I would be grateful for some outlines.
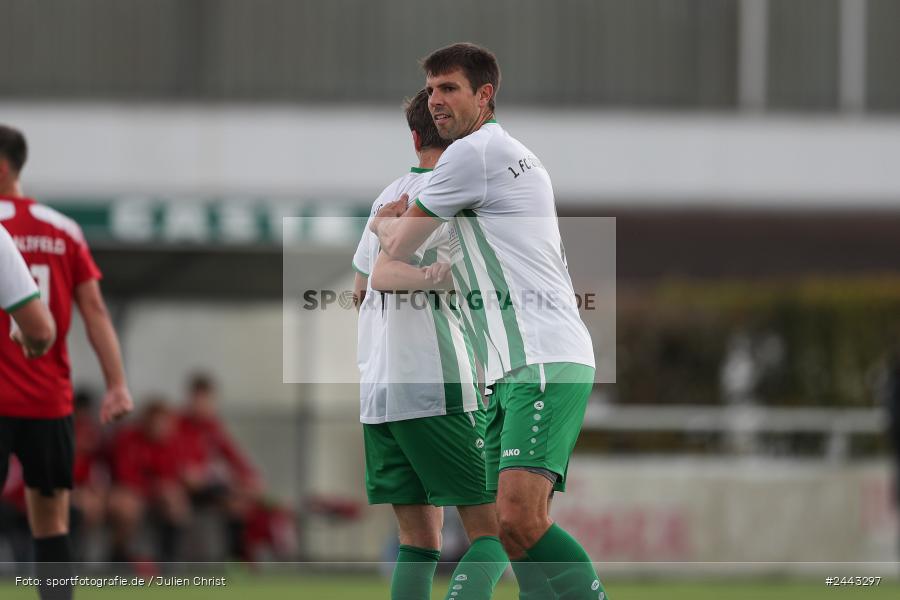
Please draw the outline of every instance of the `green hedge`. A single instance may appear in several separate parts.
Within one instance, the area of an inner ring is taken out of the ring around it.
[[[777,405],[871,406],[874,402],[878,371],[890,349],[900,340],[900,275],[868,278],[749,282],[745,281],[708,283],[669,281],[649,290],[622,290],[619,301],[616,399],[623,403],[666,403],[711,404],[724,402],[721,381],[722,363],[739,335],[748,340],[757,364],[766,363],[752,393],[761,403]]]

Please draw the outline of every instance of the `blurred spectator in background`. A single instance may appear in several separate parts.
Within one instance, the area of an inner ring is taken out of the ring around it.
[[[88,390],[75,390],[74,399],[73,424],[75,444],[75,451],[73,477],[74,487],[72,493],[72,537],[77,556],[85,557],[84,547],[86,538],[96,532],[105,522],[110,479],[109,465],[107,461],[104,432],[93,416],[94,396]]]
[[[142,557],[135,546],[145,517],[149,517],[157,534],[157,546],[153,559],[160,560],[163,556],[168,561],[177,561],[181,533],[188,524],[191,516],[190,498],[181,477],[181,460],[178,447],[178,417],[163,397],[149,398],[137,423],[122,429],[112,442],[111,455],[113,486],[109,494],[108,510],[113,532],[112,561],[133,561]]]
[[[25,494],[25,484],[21,464],[15,455],[11,455],[9,459],[7,476],[4,487],[0,491],[0,536],[7,545],[6,549],[13,561],[21,564],[33,561],[33,553],[30,530],[28,524]]]
[[[293,514],[279,505],[263,498],[261,480],[257,471],[229,434],[217,413],[217,387],[206,374],[196,374],[189,379],[185,404],[181,411],[176,411],[161,397],[148,399],[138,421],[120,430],[111,443],[109,452],[113,485],[108,498],[108,517],[112,530],[112,556],[114,561],[134,562],[143,569],[146,560],[174,562],[180,560],[217,560],[227,553],[227,558],[254,561],[272,557],[284,560],[293,558],[296,548]],[[96,438],[85,428],[85,453]],[[92,474],[96,466],[86,458],[85,469]],[[214,531],[204,530],[204,525],[212,521],[205,517],[213,517]],[[215,539],[225,540],[225,548],[219,551]],[[102,507],[102,501],[89,493],[88,497]],[[146,544],[153,541],[157,543],[148,551]],[[189,527],[192,535],[183,535]],[[102,510],[95,513],[102,518]]]
[[[217,389],[212,377],[202,373],[195,373],[188,381],[186,402],[177,426],[177,432],[179,455],[183,470],[182,475],[193,506],[198,509],[209,508],[222,511],[225,519],[228,559],[248,559],[247,550],[244,546],[247,520],[261,496],[262,486],[258,473],[227,431],[217,412]]]

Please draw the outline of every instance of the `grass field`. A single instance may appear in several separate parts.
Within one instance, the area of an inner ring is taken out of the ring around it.
[[[75,598],[79,600],[109,600],[123,598],[181,600],[268,600],[273,599],[310,600],[358,600],[390,599],[387,580],[367,576],[345,575],[321,575],[301,577],[256,577],[240,575],[229,576],[225,587],[193,587],[105,588],[77,588]],[[815,576],[805,580],[791,580],[776,582],[740,581],[686,582],[611,580],[605,585],[611,600],[786,600],[861,599],[872,600],[900,598],[900,583],[883,581],[878,587],[826,587],[820,577]],[[9,580],[1,580],[0,597],[4,600],[35,600],[38,594],[34,588],[17,587]],[[514,582],[503,581],[493,596],[495,600],[517,600],[517,589]],[[433,600],[443,600],[447,579],[435,581]]]

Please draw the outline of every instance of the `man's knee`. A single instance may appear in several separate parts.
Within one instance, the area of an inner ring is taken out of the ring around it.
[[[50,537],[67,534],[69,530],[69,493],[64,490],[58,490],[51,496],[45,496],[38,490],[29,488],[26,493],[26,501],[28,505],[29,520],[33,536],[37,538]]]
[[[499,535],[499,527],[496,506],[494,503],[470,506],[461,506],[457,507],[462,522],[470,541],[480,537],[489,536],[495,537]]]
[[[428,549],[440,549],[442,545],[441,529],[427,526],[423,524],[423,526],[415,527],[408,526],[401,528],[399,537],[401,544]]]
[[[442,543],[441,532],[443,521],[443,509],[425,505],[409,506],[394,506],[397,517],[401,544],[430,549],[440,549]]]
[[[509,501],[498,504],[498,510],[500,538],[505,548],[525,550],[535,545],[550,525],[549,517],[537,507],[532,507],[520,502]]]
[[[112,520],[121,524],[129,524],[136,523],[142,516],[144,509],[143,503],[140,497],[135,493],[125,488],[117,487],[112,490],[108,499],[108,512]]]

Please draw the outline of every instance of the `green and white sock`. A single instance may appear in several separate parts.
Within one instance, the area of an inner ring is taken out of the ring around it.
[[[546,573],[550,586],[560,600],[609,600],[586,551],[576,540],[558,525],[553,524],[535,545],[525,552],[529,559],[540,564],[541,569]]]
[[[499,538],[491,536],[483,536],[473,541],[468,550],[460,560],[452,575],[450,585],[445,600],[454,600],[458,598],[466,600],[490,600],[493,590],[509,562]]]
[[[554,600],[558,597],[550,586],[547,576],[540,565],[525,557],[521,559],[512,560],[511,563],[519,588],[519,600]]]
[[[391,586],[391,600],[430,600],[433,578],[440,555],[439,550],[421,548],[405,545],[400,545],[396,564],[394,569]]]

